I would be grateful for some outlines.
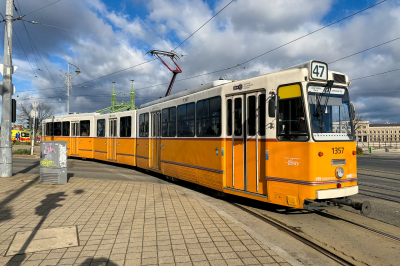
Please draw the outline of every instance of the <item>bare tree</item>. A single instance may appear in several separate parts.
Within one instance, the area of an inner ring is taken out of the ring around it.
[[[31,103],[19,103],[17,107],[17,119],[18,123],[25,125],[23,126],[28,126],[28,120],[31,116],[30,115],[33,108]],[[37,108],[38,117],[35,119],[38,119],[39,126],[40,126],[43,120],[48,118],[52,116],[53,112],[51,106],[44,103],[39,103],[38,107]]]
[[[354,121],[353,119],[353,124],[355,132],[357,132],[360,128],[361,130],[363,119],[362,114],[356,114],[355,117]]]

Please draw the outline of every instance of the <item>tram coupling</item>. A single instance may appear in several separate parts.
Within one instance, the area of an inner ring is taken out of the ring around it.
[[[343,197],[345,198],[340,198],[324,200],[312,200],[306,199],[304,202],[303,208],[309,210],[320,210],[328,208],[337,207],[349,206],[355,209],[355,210],[359,210],[362,215],[367,216],[370,214],[371,210],[371,205],[369,201],[360,202],[354,201],[347,197]]]

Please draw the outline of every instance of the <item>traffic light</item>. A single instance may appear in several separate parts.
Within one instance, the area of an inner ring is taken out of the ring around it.
[[[12,123],[16,122],[17,118],[16,113],[16,100],[14,99],[12,99],[12,121],[11,121]]]
[[[28,123],[29,127],[27,128],[32,129],[33,118],[31,117],[29,117]]]

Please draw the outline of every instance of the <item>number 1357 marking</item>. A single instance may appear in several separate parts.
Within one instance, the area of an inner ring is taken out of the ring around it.
[[[344,152],[344,147],[334,147],[333,149],[332,147],[333,154],[343,154]]]

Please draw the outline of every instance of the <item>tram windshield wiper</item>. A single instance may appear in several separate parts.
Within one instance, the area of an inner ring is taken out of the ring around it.
[[[333,80],[329,80],[323,91],[318,95],[316,95],[316,107],[313,116],[317,117],[318,122],[321,134],[322,132],[323,134],[323,118],[326,111],[327,106],[329,99],[332,87],[334,82]],[[327,96],[325,96],[325,102],[322,108],[321,103],[321,101],[324,94],[327,94]]]

